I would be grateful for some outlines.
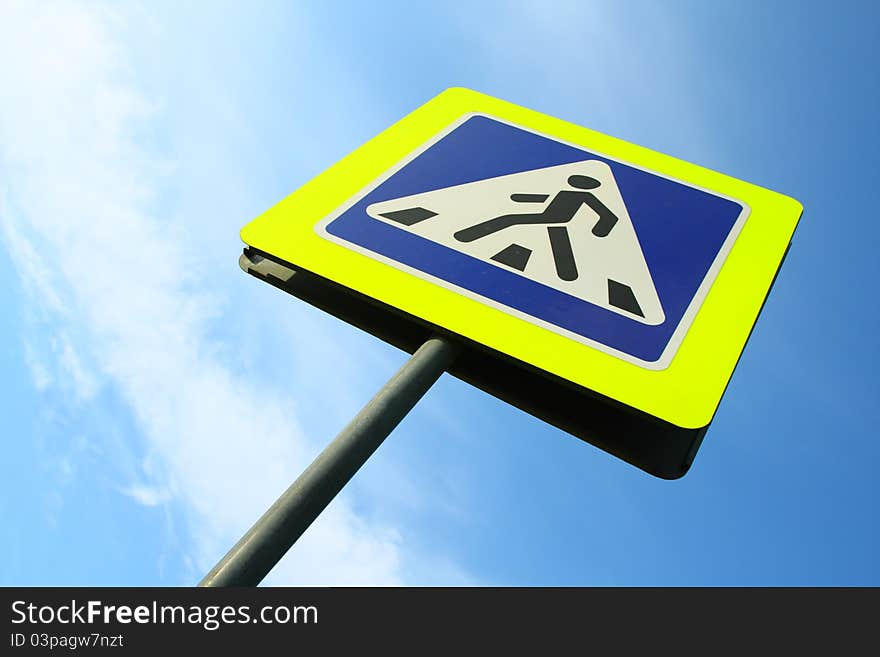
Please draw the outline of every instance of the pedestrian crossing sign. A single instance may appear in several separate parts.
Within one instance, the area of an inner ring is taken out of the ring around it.
[[[798,201],[740,180],[465,89],[449,89],[405,118],[242,229],[242,238],[254,252],[301,269],[407,317],[543,377],[582,391],[585,395],[694,433],[709,424],[788,246],[802,209]]]

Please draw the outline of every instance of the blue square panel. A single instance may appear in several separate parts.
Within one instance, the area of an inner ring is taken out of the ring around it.
[[[481,114],[464,116],[316,228],[325,237],[546,328],[649,369],[667,368],[749,212],[744,203]]]

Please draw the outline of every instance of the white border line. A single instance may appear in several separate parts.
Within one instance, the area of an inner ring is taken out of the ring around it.
[[[656,361],[646,361],[488,298],[331,234],[327,230],[327,226],[413,160],[471,118],[481,116],[586,152],[587,148],[479,111],[465,114],[428,140],[344,203],[335,211],[315,224],[314,229],[318,235],[332,242],[422,279],[428,281],[538,326],[643,368],[658,371],[669,367],[696,315],[750,213],[750,207],[743,201],[614,157],[593,149],[588,151],[608,159],[736,203],[743,208],[660,356]]]

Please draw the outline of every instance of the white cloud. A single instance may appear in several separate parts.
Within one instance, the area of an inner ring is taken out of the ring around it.
[[[171,491],[154,486],[143,484],[133,484],[119,491],[145,506],[152,507],[160,505],[171,500],[173,496]]]
[[[32,382],[35,388],[39,391],[44,391],[49,387],[52,382],[52,378],[42,356],[37,348],[33,346],[32,342],[26,342],[24,346],[25,354],[25,362],[30,373]]]
[[[186,262],[194,243],[186,226],[168,224],[158,210],[173,167],[142,146],[141,130],[158,116],[156,107],[137,89],[123,43],[114,36],[126,17],[92,4],[6,2],[0,10],[0,86],[13,101],[0,104],[0,210],[4,239],[34,306],[54,322],[55,358],[84,400],[92,397],[103,379],[114,387],[129,406],[141,431],[151,468],[120,489],[143,505],[163,504],[169,496],[185,505],[191,523],[193,578],[206,569],[307,464],[315,452],[282,394],[236,371],[235,352],[212,335],[212,322],[224,306],[223,292],[201,271],[172,266]],[[343,498],[335,501],[272,577],[274,583],[401,584],[399,536],[393,531],[367,523]],[[48,375],[32,366],[37,387],[48,384]]]
[[[98,385],[94,374],[85,366],[66,332],[61,329],[52,339],[52,346],[56,356],[57,362],[73,383],[75,397],[81,401],[90,399],[95,395]]]

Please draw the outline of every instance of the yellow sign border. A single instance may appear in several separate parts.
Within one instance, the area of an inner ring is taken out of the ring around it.
[[[669,156],[467,89],[448,89],[338,162],[243,228],[240,237],[248,245],[457,334],[683,428],[699,428],[709,424],[759,312],[801,214],[802,206],[795,199]],[[406,157],[462,117],[474,113],[485,114],[743,202],[751,210],[669,366],[662,370],[647,369],[566,337],[321,237],[314,227]]]

